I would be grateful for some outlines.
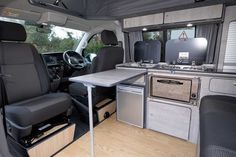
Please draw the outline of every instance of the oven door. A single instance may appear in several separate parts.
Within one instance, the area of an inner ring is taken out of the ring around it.
[[[186,79],[172,78],[168,78],[162,77],[152,76],[151,83],[151,96],[155,97],[159,97],[164,98],[176,100],[188,102],[190,102],[191,92],[191,86],[192,82],[191,79]]]

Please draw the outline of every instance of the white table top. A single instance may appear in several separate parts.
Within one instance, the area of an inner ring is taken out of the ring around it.
[[[137,70],[119,69],[113,69],[115,70],[110,70],[102,72],[85,75],[76,77],[69,78],[70,81],[73,82],[82,83],[97,86],[107,87],[111,87],[116,85],[124,81],[135,77],[146,73],[146,70]]]

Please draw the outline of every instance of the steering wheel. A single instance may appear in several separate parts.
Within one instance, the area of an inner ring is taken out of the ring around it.
[[[63,59],[66,64],[71,67],[77,69],[83,69],[86,65],[87,64],[86,61],[83,56],[76,52],[71,50],[67,50],[69,51],[65,51],[63,54]]]

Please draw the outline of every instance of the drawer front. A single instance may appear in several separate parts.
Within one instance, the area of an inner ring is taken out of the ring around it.
[[[180,138],[187,140],[188,140],[189,134],[191,112],[190,108],[181,107],[167,104],[159,102],[155,102],[149,101],[147,105],[148,105],[147,122],[147,127],[150,129],[157,131],[174,136]]]
[[[29,149],[27,151],[29,155],[29,157],[49,157],[51,156],[60,150],[73,141],[75,128],[75,124],[72,125],[61,131],[50,137],[44,141]]]
[[[212,80],[211,78],[209,90],[212,92],[224,94],[236,95],[236,80],[234,79],[227,79],[213,78]]]
[[[98,118],[99,122],[103,121],[105,118],[105,113],[109,113],[111,116],[116,110],[116,101],[114,101],[110,103],[98,110],[97,111]]]
[[[145,75],[141,75],[143,76],[140,76],[127,80],[121,83],[126,84],[132,84],[141,85],[145,85]]]
[[[166,98],[183,101],[189,102],[190,101],[191,89],[191,80],[174,79],[168,78],[156,77],[152,77],[151,94],[151,96]]]

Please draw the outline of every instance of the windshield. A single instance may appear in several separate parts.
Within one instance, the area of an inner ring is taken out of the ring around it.
[[[3,21],[13,22],[23,24],[26,30],[27,36],[26,42],[28,43],[32,43],[37,49],[39,53],[48,53],[63,52],[67,50],[75,50],[77,46],[81,40],[85,32],[78,30],[62,27],[51,25],[41,25],[41,26],[20,20],[7,18],[3,17],[0,17],[0,20]]]

